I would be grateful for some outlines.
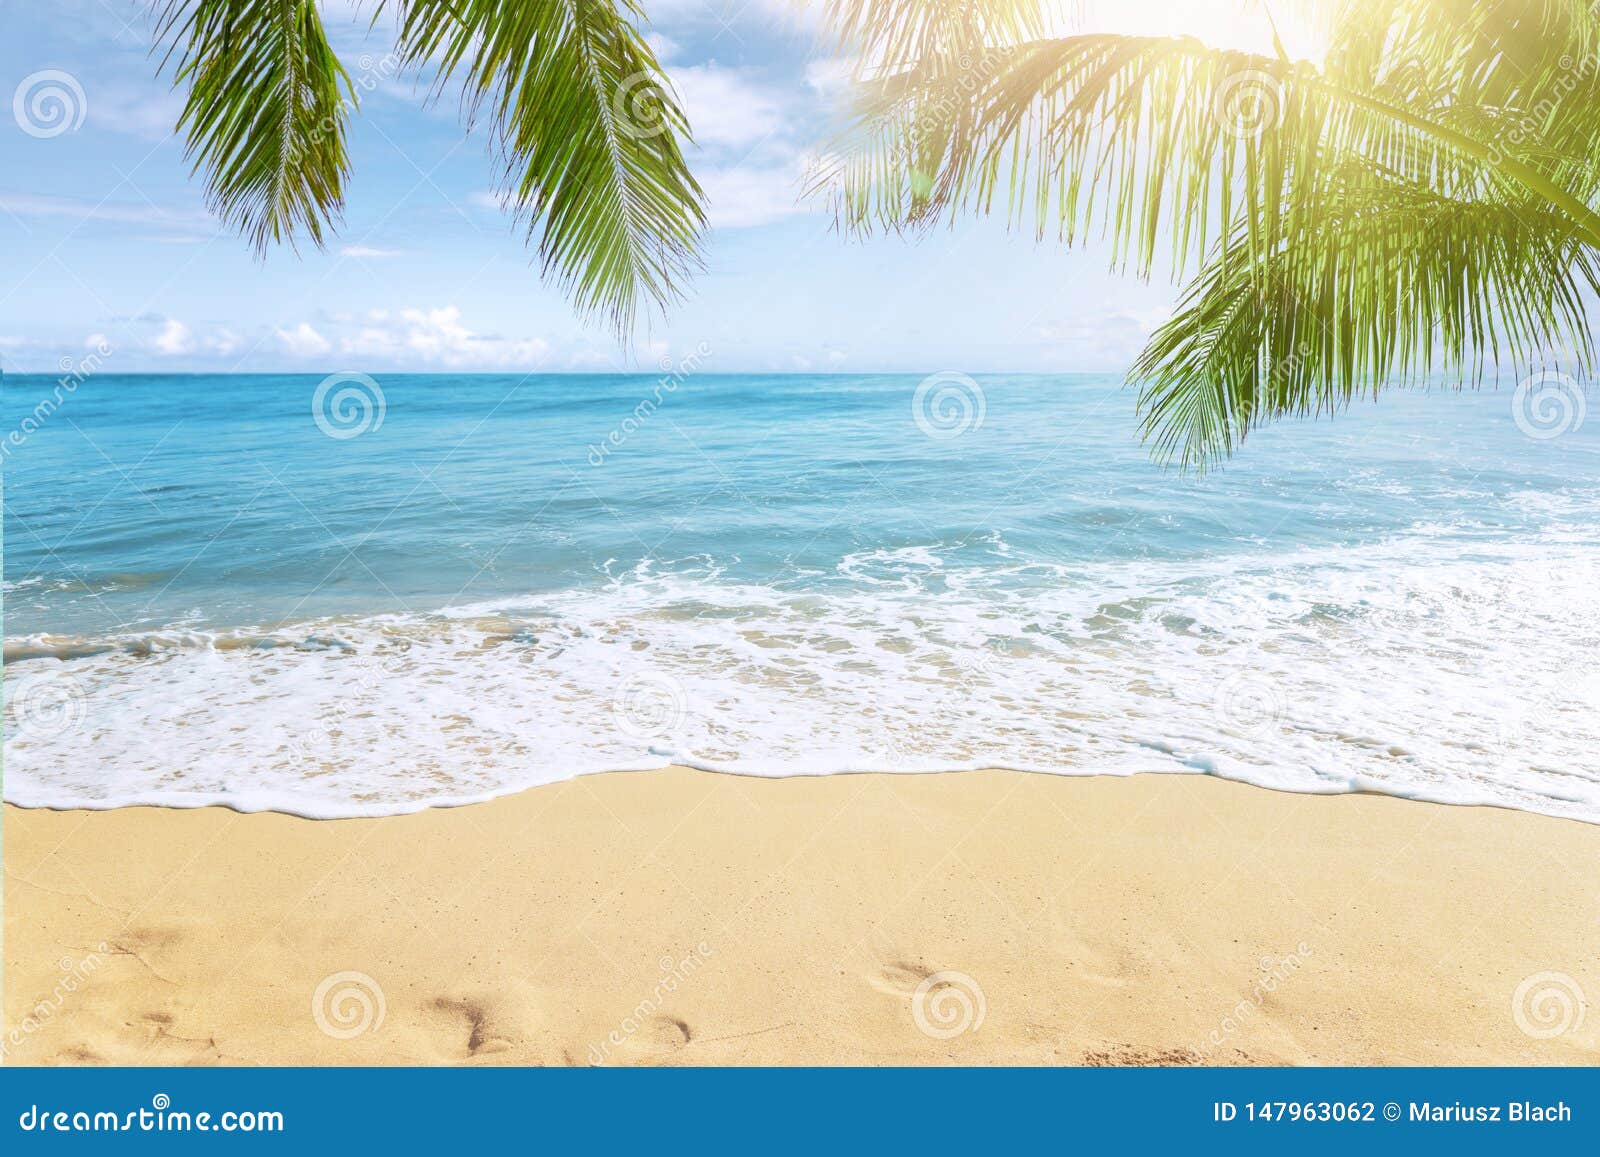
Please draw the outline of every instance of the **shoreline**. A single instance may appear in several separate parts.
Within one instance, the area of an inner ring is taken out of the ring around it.
[[[18,1064],[593,1064],[1600,1064],[1600,984],[1600,826],[1493,806],[1434,804],[1363,792],[1310,796],[1197,774],[1086,776],[994,771],[770,777],[672,769],[588,774],[477,803],[376,818],[321,820],[216,807],[55,811],[5,805],[5,1061]]]
[[[1593,818],[1518,807],[1483,794],[1398,792],[1372,782],[1321,790],[1270,783],[1198,768],[1118,772],[1073,771],[1056,768],[978,764],[896,770],[843,768],[767,773],[720,765],[666,761],[660,763],[584,769],[558,779],[489,791],[481,794],[410,802],[399,810],[365,813],[341,800],[316,798],[315,806],[292,808],[275,801],[253,806],[230,796],[178,792],[149,794],[111,803],[24,802],[8,798],[0,800],[0,807],[26,812],[97,813],[142,809],[178,812],[220,810],[242,816],[275,815],[316,823],[381,820],[490,805],[503,799],[551,788],[585,777],[621,776],[679,771],[756,780],[823,779],[874,776],[909,778],[989,772],[1071,779],[1141,779],[1147,777],[1208,778],[1264,791],[1316,798],[1366,795],[1431,806],[1506,811],[1600,828],[1600,816]]]

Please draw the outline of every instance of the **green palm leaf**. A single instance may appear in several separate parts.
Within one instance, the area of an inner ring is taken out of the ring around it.
[[[503,160],[502,187],[506,200],[536,238],[545,271],[555,276],[582,313],[601,313],[624,335],[645,306],[670,304],[681,296],[687,276],[699,265],[699,241],[705,223],[703,194],[684,160],[678,140],[688,137],[688,123],[659,65],[635,23],[641,16],[630,0],[611,5],[590,0],[452,0],[400,0],[400,48],[407,62],[438,67],[437,94],[450,79],[460,80],[469,125],[486,109],[490,134]]]
[[[1332,202],[1334,227],[1321,230],[1259,262],[1221,252],[1192,282],[1175,316],[1154,334],[1128,376],[1140,383],[1144,428],[1159,457],[1202,468],[1260,423],[1288,416],[1332,414],[1358,396],[1396,385],[1421,383],[1438,369],[1480,378],[1502,360],[1566,350],[1574,369],[1591,369],[1595,351],[1585,322],[1584,299],[1600,291],[1600,254],[1571,236],[1570,223],[1556,211],[1532,203],[1519,207],[1449,201],[1420,186],[1388,183],[1350,191],[1355,204]]]
[[[157,41],[168,46],[164,65],[175,60],[174,83],[188,85],[188,97],[178,125],[197,170],[205,170],[211,210],[242,232],[260,255],[273,243],[292,242],[302,229],[319,247],[340,213],[348,170],[344,121],[354,102],[348,77],[328,43],[312,0],[170,0],[157,16]]]
[[[704,196],[684,160],[681,143],[689,139],[688,120],[640,30],[643,15],[631,0],[392,0],[399,24],[399,54],[406,65],[435,72],[434,97],[458,82],[469,128],[485,109],[505,200],[536,242],[545,274],[555,277],[581,314],[604,316],[623,337],[645,311],[677,301],[697,267],[705,220]],[[189,86],[180,125],[197,171],[205,172],[212,211],[243,232],[257,251],[307,235],[319,247],[339,221],[349,169],[345,124],[355,104],[353,85],[327,41],[313,0],[167,0],[157,16],[157,39],[177,84]]]
[[[1070,243],[1103,237],[1117,266],[1147,276],[1167,261],[1180,279],[1199,268],[1175,319],[1154,336],[1130,375],[1143,383],[1144,426],[1158,453],[1198,467],[1232,451],[1251,427],[1282,415],[1334,412],[1359,395],[1444,367],[1478,378],[1494,363],[1532,361],[1557,344],[1585,362],[1590,352],[1579,286],[1592,285],[1600,218],[1590,206],[1600,188],[1600,18],[1574,0],[1348,0],[1331,5],[1332,48],[1322,65],[1214,48],[1192,38],[1087,35],[1022,39],[991,30],[979,50],[929,52],[887,61],[868,79],[822,180],[847,231],[924,230],[965,215],[998,215],[1014,226]],[[920,19],[911,0],[895,4],[907,29]],[[879,28],[878,44],[921,43]]]

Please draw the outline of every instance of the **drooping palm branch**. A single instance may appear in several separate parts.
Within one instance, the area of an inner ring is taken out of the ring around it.
[[[1476,382],[1491,366],[1530,364],[1560,348],[1582,369],[1595,357],[1583,305],[1600,276],[1600,217],[1591,206],[1600,187],[1600,21],[1580,0],[1324,0],[1330,49],[1321,65],[1211,47],[1191,38],[1051,34],[1055,26],[1040,0],[991,0],[966,7],[901,0],[831,0],[829,14],[841,38],[867,62],[853,116],[820,178],[846,230],[925,230],[967,214],[1000,215],[1013,226],[1071,243],[1102,236],[1117,267],[1146,277],[1164,261],[1187,283],[1178,313],[1154,335],[1133,367],[1146,432],[1159,455],[1197,468],[1231,452],[1251,429],[1278,416],[1335,412],[1356,396],[1446,369]]]
[[[581,314],[603,316],[623,337],[646,308],[667,306],[681,296],[688,275],[698,266],[705,199],[683,156],[688,122],[641,29],[642,15],[634,0],[373,0],[374,20],[388,9],[397,17],[397,55],[403,65],[432,72],[434,99],[458,86],[469,128],[484,114],[506,205],[525,223],[547,273],[560,284]],[[155,29],[176,85],[188,87],[187,103],[179,122],[197,171],[205,172],[211,209],[246,236],[258,252],[304,236],[320,247],[339,222],[349,170],[345,128],[356,103],[356,87],[328,43],[314,0],[162,0]]]
[[[210,206],[222,219],[245,234],[259,255],[274,243],[292,242],[301,230],[320,246],[342,203],[349,167],[345,141],[346,101],[354,100],[350,79],[330,47],[314,4],[306,0],[271,0],[256,4],[209,0],[190,3],[174,0],[158,15],[157,39],[168,46],[166,64],[176,56],[174,82],[188,87],[188,98],[178,123],[196,167],[208,175]]]

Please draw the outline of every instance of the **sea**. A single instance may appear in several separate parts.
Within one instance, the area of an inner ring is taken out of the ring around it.
[[[1230,461],[1200,475],[1161,466],[1141,443],[1135,394],[1112,374],[719,374],[703,351],[637,374],[117,375],[78,365],[51,376],[6,375],[0,397],[4,500],[4,799],[27,807],[225,806],[319,817],[382,815],[477,801],[586,773],[680,765],[759,776],[1007,768],[1063,775],[1206,774],[1299,793],[1370,792],[1600,821],[1600,412],[1571,379],[1389,392],[1331,418],[1288,421],[1253,433]]]

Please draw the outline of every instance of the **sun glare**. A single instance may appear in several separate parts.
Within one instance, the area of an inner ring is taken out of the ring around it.
[[[1212,45],[1274,55],[1273,30],[1274,24],[1290,58],[1320,63],[1326,50],[1326,36],[1305,3],[1269,3],[1259,0],[1084,0],[1073,6],[1073,26],[1080,31],[1102,31],[1151,35],[1194,36]]]

